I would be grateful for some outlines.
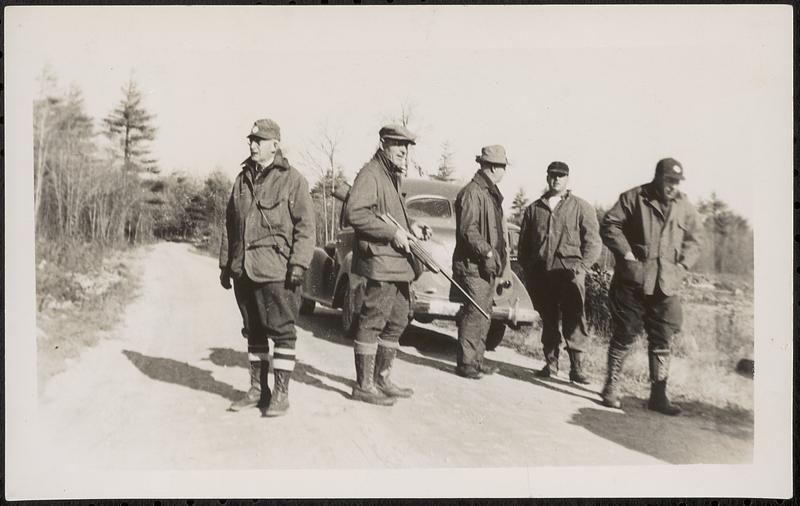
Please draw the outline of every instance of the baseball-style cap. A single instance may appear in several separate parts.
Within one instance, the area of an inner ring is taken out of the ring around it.
[[[676,160],[672,158],[666,158],[658,161],[656,168],[656,175],[662,175],[666,178],[681,180],[685,179],[685,177],[682,165]]]
[[[264,140],[280,140],[280,126],[274,121],[265,117],[265,119],[260,119],[255,122],[247,137],[248,139],[252,138],[256,138]]]
[[[491,146],[486,146],[481,149],[481,154],[476,157],[476,161],[495,165],[500,165],[504,166],[508,165],[508,161],[505,149],[502,145],[489,145]]]
[[[403,142],[406,142],[410,144],[415,144],[415,135],[402,125],[393,125],[395,124],[383,126],[379,131],[379,137],[382,139],[390,139]]]
[[[548,165],[547,169],[547,173],[550,174],[569,175],[569,168],[567,164],[563,162],[559,161],[554,161]]]

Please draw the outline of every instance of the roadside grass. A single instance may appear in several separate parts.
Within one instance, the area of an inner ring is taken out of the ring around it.
[[[129,267],[136,250],[120,250],[79,243],[65,244],[54,244],[39,240],[37,244],[36,273],[37,299],[37,375],[40,394],[49,378],[63,371],[86,349],[95,345],[108,334],[121,319],[126,306],[132,299],[138,287],[138,274]]]

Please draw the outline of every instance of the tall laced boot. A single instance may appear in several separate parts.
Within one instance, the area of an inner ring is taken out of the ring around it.
[[[612,341],[608,350],[607,376],[605,385],[602,394],[602,404],[608,407],[620,409],[621,405],[619,398],[618,384],[621,374],[622,367],[629,348],[618,344]]]
[[[261,360],[249,361],[250,377],[250,388],[241,399],[235,401],[229,406],[228,410],[236,412],[246,408],[257,406],[261,400],[262,394],[262,367],[263,365]]]
[[[569,378],[571,382],[584,385],[590,384],[590,381],[588,377],[583,371],[582,352],[577,350],[567,350],[570,358],[570,369]]]
[[[285,415],[289,408],[288,390],[292,371],[279,369],[274,369],[275,382],[274,385],[274,392],[264,415],[268,417],[275,417]]]
[[[546,365],[540,370],[535,372],[535,376],[542,378],[558,377],[559,373],[559,347],[547,349],[544,350]]]
[[[670,402],[666,394],[666,389],[670,359],[670,354],[668,350],[649,351],[649,360],[651,380],[651,391],[650,398],[647,405],[648,409],[659,412],[666,415],[673,416],[677,415],[682,412],[680,407]]]
[[[355,361],[357,381],[353,388],[352,395],[353,399],[372,404],[390,406],[394,404],[396,400],[394,397],[389,397],[377,388],[374,381],[376,354],[363,354],[355,353]]]
[[[400,387],[393,383],[390,377],[393,363],[396,356],[397,349],[379,345],[376,357],[374,377],[375,386],[388,397],[396,397],[407,398],[413,396],[413,389]]]

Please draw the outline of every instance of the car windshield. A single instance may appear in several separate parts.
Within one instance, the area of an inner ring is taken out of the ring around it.
[[[450,218],[452,214],[450,203],[446,198],[436,197],[418,197],[407,202],[407,209],[409,216],[417,218],[435,217],[436,218]]]

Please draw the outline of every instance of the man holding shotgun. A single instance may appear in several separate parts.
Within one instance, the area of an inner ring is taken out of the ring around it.
[[[471,181],[458,193],[455,201],[456,221],[456,244],[453,256],[453,275],[480,307],[465,302],[457,315],[458,341],[456,374],[471,379],[480,379],[482,375],[495,373],[497,369],[483,362],[486,340],[491,321],[481,312],[491,314],[495,279],[503,274],[507,260],[505,221],[502,208],[503,197],[496,185],[503,178],[508,163],[504,147],[499,145],[485,146],[476,158],[481,167]]]
[[[392,382],[390,376],[400,337],[414,315],[410,299],[410,284],[420,273],[411,254],[410,240],[428,238],[430,228],[420,223],[412,226],[408,218],[402,191],[402,177],[406,170],[408,146],[415,143],[415,136],[403,126],[389,125],[379,129],[380,146],[371,160],[362,167],[356,177],[344,207],[344,219],[355,231],[355,242],[351,271],[367,279],[362,305],[359,312],[359,324],[354,343],[355,364],[357,382],[352,391],[352,399],[379,405],[393,405],[397,397],[411,397],[413,389],[399,387]],[[392,216],[400,226],[385,218]]]

